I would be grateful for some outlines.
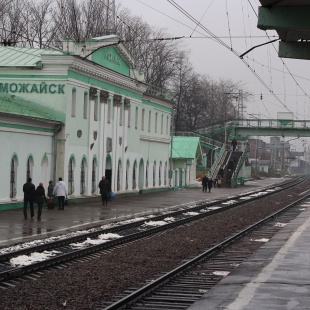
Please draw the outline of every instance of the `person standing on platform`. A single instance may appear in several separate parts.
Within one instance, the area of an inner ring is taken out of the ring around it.
[[[213,185],[213,181],[212,178],[209,178],[208,181],[208,186],[209,194],[211,191],[211,189]]]
[[[58,202],[58,209],[60,210],[64,210],[64,206],[65,198],[68,194],[67,192],[67,188],[65,182],[63,182],[61,176],[56,184],[53,191],[53,195],[57,196]]]
[[[33,205],[35,194],[35,187],[33,183],[31,178],[28,178],[27,183],[26,182],[23,186],[24,198],[24,206],[23,211],[24,215],[24,219],[27,219],[27,207],[29,201],[30,206],[31,218],[33,218],[34,214],[34,210]]]
[[[203,192],[207,192],[208,177],[205,175],[204,176],[202,179],[202,190]]]
[[[98,187],[99,187],[102,200],[102,205],[106,204],[107,206],[109,198],[109,193],[111,190],[110,182],[107,180],[105,176],[102,176],[102,180],[99,183]]]
[[[37,220],[41,221],[42,208],[45,201],[46,201],[45,190],[41,181],[39,184],[39,185],[35,191],[35,200],[38,206]]]

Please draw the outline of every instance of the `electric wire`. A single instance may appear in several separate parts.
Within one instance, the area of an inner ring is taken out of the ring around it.
[[[230,48],[227,44],[220,39],[214,34],[204,26],[201,24],[192,16],[185,10],[180,6],[173,0],[166,0],[170,3],[182,13],[186,16],[201,28],[214,38],[217,42],[225,47],[230,50],[239,58],[240,55],[234,50]],[[254,75],[273,95],[276,100],[287,110],[291,112],[288,108],[288,107],[284,105],[280,99],[273,92],[268,86],[250,65],[243,59],[240,59]]]

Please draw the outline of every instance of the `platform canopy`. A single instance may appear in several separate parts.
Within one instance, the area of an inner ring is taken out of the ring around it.
[[[283,58],[306,59],[306,60],[310,59],[310,1],[306,0],[259,0],[262,6],[259,8],[258,21],[258,28],[264,30],[276,30],[280,39],[278,56]]]
[[[200,139],[201,138],[197,137],[174,136],[173,135],[172,146],[172,158],[175,159],[194,159],[198,160],[198,161],[202,159],[202,152],[200,143]]]

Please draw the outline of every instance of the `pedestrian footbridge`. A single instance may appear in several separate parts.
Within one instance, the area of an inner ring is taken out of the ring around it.
[[[242,119],[225,122],[224,124],[219,124],[213,125],[193,131],[180,132],[176,132],[175,135],[196,136],[200,137],[200,141],[201,145],[214,151],[215,157],[213,164],[209,172],[209,177],[214,178],[217,174],[220,165],[227,165],[233,158],[238,160],[234,164],[233,174],[231,180],[231,186],[234,187],[238,182],[243,183],[244,164],[249,152],[249,148],[247,142],[248,136],[273,136],[292,137],[310,137],[310,120],[294,120],[272,119]],[[230,142],[228,145],[226,141],[234,138],[243,146],[236,152],[232,152],[230,148]],[[216,140],[212,138],[213,136],[224,132],[224,139],[225,143]]]

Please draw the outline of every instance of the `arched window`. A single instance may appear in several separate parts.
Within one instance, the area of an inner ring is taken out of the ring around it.
[[[162,113],[161,118],[161,134],[163,134],[163,129],[164,121],[164,117]]]
[[[32,178],[33,172],[33,158],[30,156],[29,155],[27,162],[26,176],[26,180],[29,180],[27,179]]]
[[[165,163],[164,174],[164,185],[167,185],[167,162]]]
[[[96,162],[96,158],[94,158],[92,162],[92,194],[94,194],[95,193],[97,189],[96,182],[96,166],[97,166]]]
[[[85,178],[86,170],[86,162],[84,158],[82,161],[81,167],[80,184],[80,193],[81,195],[85,194],[86,190]]]
[[[10,178],[10,198],[12,199],[16,197],[16,190],[17,172],[17,158],[18,157],[14,156],[11,161]]]
[[[137,184],[136,183],[136,172],[137,164],[135,160],[133,168],[133,174],[132,178],[133,182],[132,185],[132,189],[136,189]]]
[[[161,176],[162,164],[160,161],[159,168],[159,180],[158,183],[159,181],[159,186],[161,186]]]
[[[169,118],[167,115],[166,124],[166,135],[168,135],[169,122]]]
[[[76,116],[76,90],[74,87],[72,90],[72,96],[71,111],[71,116],[74,117]]]
[[[68,172],[68,194],[71,195],[74,193],[74,161],[72,157],[71,157],[69,161]]]

